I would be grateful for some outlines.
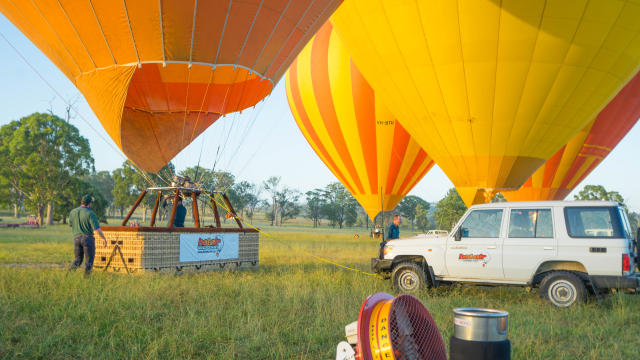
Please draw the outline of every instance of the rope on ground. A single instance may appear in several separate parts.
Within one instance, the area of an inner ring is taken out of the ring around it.
[[[282,244],[287,246],[293,250],[305,254],[318,260],[327,263],[349,270],[368,276],[372,276],[377,278],[381,278],[381,276],[375,273],[366,272],[361,270],[343,265],[326,258],[321,257],[301,249],[297,249],[290,245],[280,241],[274,238],[274,240],[279,242]]]
[[[361,274],[378,278],[381,278],[381,276],[375,273],[367,272],[351,267],[341,264],[327,258],[321,257],[305,250],[297,248],[292,245],[277,239],[277,238],[245,221],[240,217],[236,213],[235,217],[239,220],[245,225],[247,225],[260,233],[273,240],[287,247],[296,252],[306,255],[315,259],[319,261],[323,262],[348,270]],[[230,214],[233,214],[224,203],[219,202],[216,198],[208,193],[206,193],[210,198],[213,201],[219,206],[221,207]]]

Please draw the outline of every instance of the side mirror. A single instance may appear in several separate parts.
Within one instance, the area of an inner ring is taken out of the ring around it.
[[[461,241],[462,235],[462,227],[458,227],[454,235],[455,242],[456,241]]]

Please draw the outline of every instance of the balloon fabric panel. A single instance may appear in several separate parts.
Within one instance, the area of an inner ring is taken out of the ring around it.
[[[0,0],[0,11],[48,57],[81,91],[108,134],[130,159],[144,170],[155,172],[191,142],[220,116],[253,106],[269,94],[298,52],[342,1],[338,0],[249,0],[245,1],[181,0],[126,0],[122,1],[100,0],[83,1],[67,0],[36,0],[32,1]],[[153,153],[139,149],[157,149]]]
[[[486,0],[464,1],[446,0],[404,1],[382,0],[352,0],[344,2],[331,19],[355,64],[390,110],[451,179],[467,204],[489,201],[496,191],[519,188],[533,172],[590,122],[640,68],[640,4],[634,1],[508,1]]]
[[[430,158],[385,107],[378,101],[374,92],[351,61],[344,47],[328,22],[301,52],[290,68],[286,78],[287,95],[293,115],[304,136],[320,158],[361,204],[372,220],[380,210],[382,199],[384,211],[392,210],[429,170],[435,164]]]
[[[590,123],[576,135],[527,180],[523,186],[517,191],[507,191],[502,194],[510,201],[525,201],[562,200],[588,176],[615,147],[637,122],[640,117],[640,74],[634,77],[613,99],[600,113],[595,120]]]

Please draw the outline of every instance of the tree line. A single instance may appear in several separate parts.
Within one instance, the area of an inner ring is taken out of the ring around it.
[[[95,197],[93,208],[101,220],[106,221],[108,217],[123,217],[143,190],[151,186],[168,186],[175,175],[186,176],[200,184],[205,191],[226,191],[239,217],[252,222],[258,213],[273,226],[281,226],[294,218],[303,217],[310,219],[314,227],[325,225],[338,228],[358,226],[368,228],[372,226],[369,217],[349,191],[339,182],[330,183],[324,187],[303,192],[285,185],[280,176],[272,176],[259,183],[237,180],[233,173],[194,166],[178,172],[170,162],[157,173],[143,172],[128,161],[113,171],[95,171],[89,143],[74,126],[52,114],[35,113],[0,127],[0,194],[0,205],[12,208],[14,217],[18,218],[24,210],[36,214],[39,224],[53,224],[55,219],[65,224],[69,211],[78,206],[79,198],[86,193]],[[453,187],[434,205],[417,196],[411,195],[405,197],[394,210],[378,214],[373,222],[380,225],[382,216],[389,224],[393,214],[401,214],[406,219],[411,230],[451,229],[468,208]],[[606,190],[602,185],[588,185],[574,197],[578,200],[612,200],[624,204],[624,199],[619,193]],[[154,204],[155,198],[148,195],[140,205],[143,223]],[[199,201],[201,215],[212,211],[212,201]],[[169,208],[164,200],[158,215],[161,221],[167,218]],[[629,217],[633,227],[637,228],[640,214],[631,212]],[[506,201],[499,193],[493,201]],[[190,199],[184,199],[188,209]]]
[[[35,113],[0,127],[0,161],[3,165],[0,169],[0,205],[12,208],[14,217],[18,218],[26,211],[36,215],[39,224],[53,224],[55,220],[66,223],[69,211],[78,206],[79,198],[86,193],[95,197],[93,209],[103,222],[109,217],[122,217],[132,206],[141,192],[149,186],[167,186],[175,175],[187,176],[207,190],[226,191],[239,216],[252,222],[258,212],[274,226],[280,226],[297,217],[308,217],[316,228],[323,222],[330,226],[341,228],[359,225],[369,227],[370,221],[360,205],[341,183],[337,182],[304,193],[285,185],[280,177],[272,176],[259,183],[237,180],[233,174],[225,171],[216,171],[198,166],[190,167],[178,172],[173,164],[169,163],[157,173],[143,172],[127,160],[114,171],[96,171],[88,140],[81,135],[76,127],[54,114]],[[396,209],[409,219],[413,229],[414,223],[425,230],[429,225],[429,203],[416,196],[407,196]],[[154,204],[154,197],[146,197],[140,205],[143,223]],[[199,201],[202,215],[211,209],[211,202]],[[159,220],[166,218],[167,207],[160,207]],[[190,199],[184,199],[188,208]]]

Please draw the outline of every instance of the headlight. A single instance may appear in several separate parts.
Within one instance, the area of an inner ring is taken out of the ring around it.
[[[387,255],[393,248],[393,246],[389,245],[385,245],[384,248],[384,254]]]

